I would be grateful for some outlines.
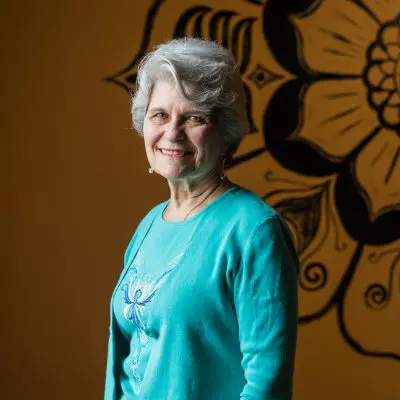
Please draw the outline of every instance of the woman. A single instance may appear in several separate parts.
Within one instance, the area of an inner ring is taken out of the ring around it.
[[[153,208],[140,223],[125,253],[124,268],[111,300],[111,317],[105,399],[187,400],[290,399],[292,391],[297,319],[297,258],[288,229],[280,216],[257,196],[232,183],[224,174],[224,164],[231,159],[248,127],[246,118],[244,92],[232,55],[218,44],[200,39],[188,38],[171,41],[160,46],[142,61],[138,75],[138,88],[132,102],[133,125],[143,136],[151,173],[156,173],[167,179],[170,190],[170,199]]]

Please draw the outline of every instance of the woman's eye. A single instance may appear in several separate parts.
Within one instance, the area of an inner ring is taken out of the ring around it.
[[[161,119],[164,119],[166,116],[167,115],[163,112],[159,112],[155,114],[154,113],[153,118]]]
[[[206,121],[204,117],[196,115],[191,115],[193,116],[189,116],[188,120],[193,123],[198,124],[202,124],[206,123]]]

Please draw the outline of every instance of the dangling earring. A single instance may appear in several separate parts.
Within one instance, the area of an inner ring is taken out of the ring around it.
[[[153,168],[150,167],[148,170],[149,175],[150,174],[153,174],[154,172]]]
[[[222,172],[220,176],[220,180],[223,181],[225,178],[224,169],[226,158],[225,153],[224,156],[223,154],[221,158],[222,162]]]

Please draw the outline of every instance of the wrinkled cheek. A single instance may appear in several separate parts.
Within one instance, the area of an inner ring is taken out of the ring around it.
[[[150,144],[145,143],[145,150],[147,158],[150,164],[151,163],[155,160],[155,155],[153,149]]]
[[[144,147],[148,158],[153,158],[155,154],[154,153],[154,149],[156,145],[156,135],[152,134],[148,132],[144,131],[144,137],[143,135],[144,143]]]

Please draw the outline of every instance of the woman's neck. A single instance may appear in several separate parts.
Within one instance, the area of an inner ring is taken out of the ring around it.
[[[182,221],[194,215],[209,204],[223,193],[234,185],[225,177],[223,181],[219,175],[215,175],[197,182],[181,181],[169,181],[170,193],[170,201],[163,215],[164,219],[171,221]]]

